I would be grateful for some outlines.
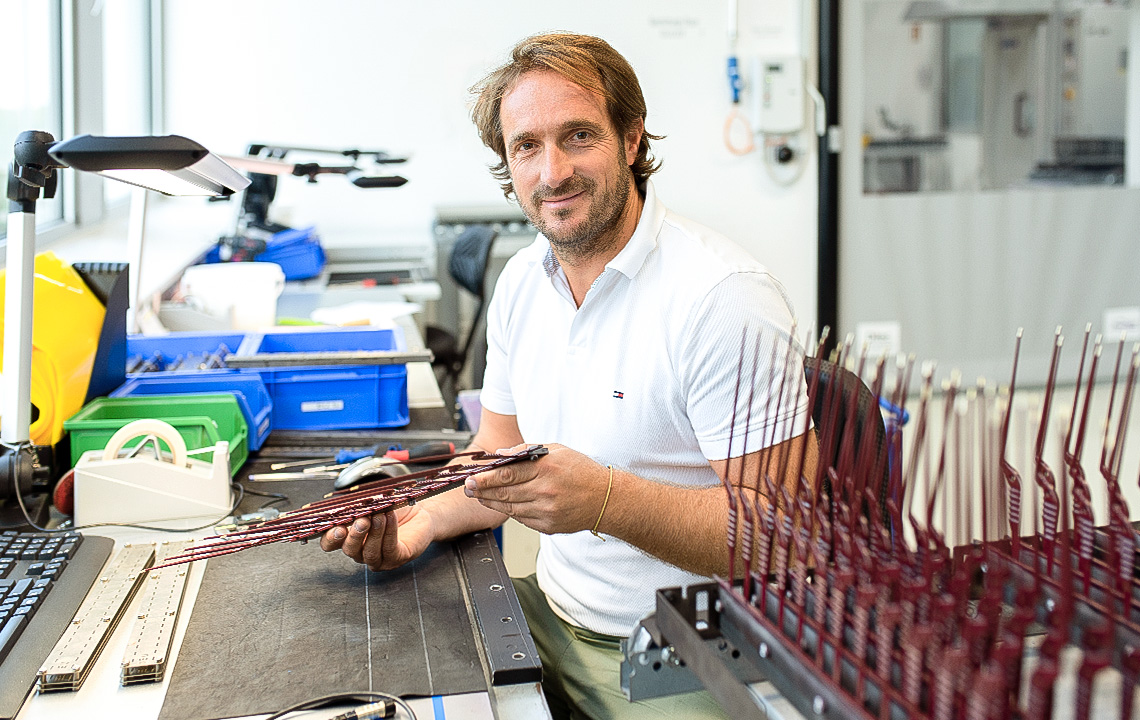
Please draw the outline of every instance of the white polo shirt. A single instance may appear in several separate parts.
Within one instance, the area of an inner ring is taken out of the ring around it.
[[[782,285],[745,251],[719,234],[667,211],[657,200],[652,184],[647,182],[644,209],[633,236],[589,290],[580,308],[575,306],[568,282],[543,236],[509,260],[496,285],[487,318],[488,356],[480,402],[491,412],[515,416],[526,443],[561,443],[597,461],[661,483],[699,487],[721,485],[708,461],[729,457],[729,436],[733,436],[732,457],[799,435],[805,426],[806,390],[800,355],[785,369],[793,313]],[[654,607],[655,589],[706,581],[615,538],[599,539],[586,532],[542,536],[536,574],[553,610],[568,622],[604,634],[624,636]],[[780,381],[772,382],[774,358],[777,375],[786,372],[785,393],[794,400],[768,401],[779,392]],[[746,382],[739,394],[735,433],[731,425],[742,354]],[[745,391],[752,376],[757,378],[753,396]],[[741,352],[744,327],[750,328],[745,352]],[[747,450],[741,443],[749,420]],[[779,404],[780,418],[768,418]]]

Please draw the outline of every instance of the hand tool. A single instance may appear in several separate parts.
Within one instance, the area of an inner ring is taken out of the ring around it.
[[[455,444],[448,441],[433,441],[418,444],[406,450],[399,446],[381,444],[358,450],[342,450],[332,457],[318,458],[306,460],[272,464],[271,469],[276,470],[307,465],[320,465],[308,469],[309,472],[328,472],[342,470],[357,460],[368,457],[388,457],[399,462],[442,461],[451,459],[455,452]]]

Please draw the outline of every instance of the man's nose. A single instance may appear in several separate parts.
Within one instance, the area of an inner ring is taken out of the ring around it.
[[[567,153],[561,148],[554,145],[548,145],[544,153],[541,180],[547,187],[556,188],[573,175],[573,166]]]

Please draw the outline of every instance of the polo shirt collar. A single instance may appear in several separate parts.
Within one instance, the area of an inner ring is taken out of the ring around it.
[[[658,202],[652,181],[647,180],[645,186],[645,196],[640,218],[633,234],[622,250],[607,264],[607,268],[612,268],[631,278],[635,276],[650,253],[655,249],[658,235],[666,217],[666,208]],[[560,269],[560,265],[547,240],[547,248],[541,264],[548,278],[553,277]]]

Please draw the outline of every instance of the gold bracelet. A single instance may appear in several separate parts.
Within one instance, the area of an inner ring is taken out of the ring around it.
[[[606,494],[603,503],[601,510],[593,528],[590,532],[596,537],[601,539],[604,543],[606,539],[597,532],[599,525],[608,503],[612,488],[613,478],[613,466],[609,464],[609,481]]]

